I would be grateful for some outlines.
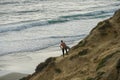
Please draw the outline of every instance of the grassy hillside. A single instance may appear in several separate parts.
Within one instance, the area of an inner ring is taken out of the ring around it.
[[[44,62],[39,64],[36,69],[34,73],[26,77],[21,79],[22,80],[120,80],[120,74],[117,73],[116,65],[120,65],[120,64],[117,64],[117,63],[120,58],[120,10],[119,10],[115,12],[114,16],[106,20],[99,22],[97,25],[90,33],[86,38],[81,41],[70,50],[68,55],[63,58],[62,56],[58,57],[53,57],[49,58]]]

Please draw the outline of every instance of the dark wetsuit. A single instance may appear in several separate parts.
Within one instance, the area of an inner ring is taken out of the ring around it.
[[[65,43],[63,42],[61,42],[60,46],[62,50],[63,56],[64,58],[64,52],[65,50],[68,55],[67,47]]]

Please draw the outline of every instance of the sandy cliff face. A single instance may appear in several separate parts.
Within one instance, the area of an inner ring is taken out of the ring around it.
[[[111,18],[104,21],[99,22],[97,26],[93,29],[87,37],[81,41],[69,51],[69,55],[67,55],[63,58],[62,56],[55,58],[50,58],[48,59],[44,62],[39,64],[36,69],[35,71],[36,72],[31,75],[20,80],[120,80],[120,74],[116,68],[116,66],[120,65],[120,63],[118,62],[120,58],[120,10],[119,10],[115,12],[115,14]]]

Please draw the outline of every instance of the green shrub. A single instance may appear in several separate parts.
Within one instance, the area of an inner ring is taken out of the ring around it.
[[[81,40],[83,41],[80,41],[78,45],[81,47],[85,45],[86,44],[86,40]]]
[[[80,56],[86,55],[88,53],[88,49],[83,49],[82,51],[78,52],[78,54],[70,57],[69,59],[72,60]]]
[[[89,77],[85,80],[96,80],[93,78]]]
[[[41,63],[36,67],[35,72],[38,73],[36,72],[41,72],[45,67],[49,65],[49,64],[54,65],[54,61],[57,59],[55,57],[51,57],[47,59],[46,60],[46,61]]]
[[[85,45],[87,41],[85,40],[81,40],[83,41],[80,41],[77,45],[73,47],[73,49],[77,49],[77,48],[85,46]]]
[[[77,54],[80,56],[82,56],[87,54],[88,53],[88,49],[84,49]]]
[[[111,22],[110,24],[109,20],[105,20],[105,21],[98,24],[101,24],[99,28],[97,29],[101,31],[107,30],[106,29],[111,27]]]
[[[95,76],[95,80],[99,80],[103,77],[101,76],[106,72],[98,72],[96,78]]]
[[[72,60],[78,57],[78,55],[73,55],[75,56],[72,56],[68,59]]]
[[[55,70],[56,73],[61,73],[62,72],[61,69],[57,68]]]
[[[96,69],[96,71],[105,66],[105,64],[108,60],[109,59],[115,54],[119,52],[120,51],[117,51],[107,56],[100,61]]]

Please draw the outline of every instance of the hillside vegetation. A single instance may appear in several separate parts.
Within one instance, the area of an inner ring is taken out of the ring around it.
[[[49,58],[44,62],[39,64],[36,68],[35,73],[21,79],[22,80],[120,80],[120,74],[116,72],[118,72],[118,70],[116,68],[117,65],[120,65],[120,64],[117,64],[120,58],[120,10],[119,10],[115,12],[114,16],[106,20],[99,22],[95,28],[93,29],[92,30],[88,36],[77,44],[78,45],[73,46],[69,52],[69,55],[66,55],[63,59],[63,56],[57,57],[53,57]]]

